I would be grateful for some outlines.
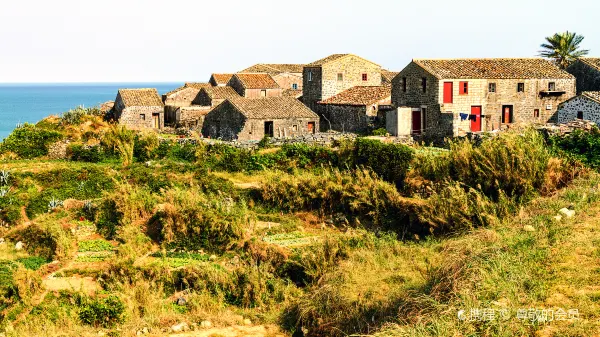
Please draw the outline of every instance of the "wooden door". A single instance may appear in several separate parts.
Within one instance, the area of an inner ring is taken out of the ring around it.
[[[415,134],[421,134],[422,129],[421,124],[421,111],[412,111],[412,133]]]
[[[315,122],[308,122],[307,129],[308,127],[308,133],[310,133],[314,134],[315,132]]]
[[[503,106],[502,117],[502,123],[505,124],[512,123],[513,121],[513,106],[508,105],[504,105],[506,106]]]
[[[481,115],[482,107],[480,106],[472,106],[471,109],[471,132],[480,132],[481,130]]]
[[[453,103],[453,82],[444,82],[443,101],[443,103]]]
[[[153,128],[159,129],[160,127],[160,118],[159,120],[160,114],[156,113],[154,113],[152,114],[153,122]]]

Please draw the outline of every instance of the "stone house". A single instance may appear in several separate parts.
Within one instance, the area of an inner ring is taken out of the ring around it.
[[[566,123],[578,119],[593,121],[600,126],[600,91],[587,91],[560,104],[558,112],[558,123]]]
[[[567,69],[568,72],[576,77],[577,94],[587,91],[600,91],[600,58],[581,58],[570,65]]]
[[[229,81],[228,86],[232,87],[240,96],[253,99],[255,98],[278,97],[282,97],[282,89],[269,74],[263,73],[235,73]]]
[[[162,96],[164,104],[167,106],[171,106],[182,107],[191,106],[193,101],[196,97],[200,90],[200,89],[205,88],[212,87],[212,85],[208,83],[185,83],[184,86],[178,88],[171,91],[167,93]]]
[[[257,64],[238,72],[241,73],[265,73],[270,75],[283,90],[302,90],[302,86],[303,64]]]
[[[468,132],[490,131],[499,129],[504,125],[519,122],[544,123],[557,120],[556,112],[559,104],[575,95],[575,77],[546,60],[535,58],[507,59],[478,59],[414,60],[399,73],[392,81],[392,104],[403,111],[399,111],[391,118],[404,123],[410,120],[410,129],[405,125],[396,125],[397,130],[387,130],[392,134],[399,134],[398,130],[410,130],[410,133],[439,137],[464,135]],[[403,116],[407,108],[410,112],[410,117]]]
[[[382,86],[382,81],[381,66],[358,56],[351,54],[334,54],[304,66],[303,73],[303,93],[302,100],[309,108],[318,113],[319,106],[318,102],[323,101],[355,86]]]
[[[213,73],[209,79],[209,83],[213,86],[227,86],[233,75],[234,74],[219,74]]]
[[[282,138],[287,137],[295,137],[315,133],[319,126],[319,117],[298,100],[290,97],[269,97],[261,99],[236,98],[228,99],[209,112],[204,121],[202,132],[205,137],[218,138],[225,140],[258,141],[266,136]]]
[[[395,72],[384,69],[382,69],[382,84],[385,85],[391,85],[393,78],[397,76],[399,73],[400,72]]]
[[[119,89],[116,97],[114,106],[111,112],[112,117],[120,123],[134,129],[145,128],[150,128],[159,129],[164,127],[164,106],[161,97],[156,89],[152,88],[144,88],[140,89]]]
[[[355,132],[362,133],[383,123],[387,111],[392,109],[391,102],[391,86],[387,85],[383,86],[355,86],[325,100],[318,102],[322,118],[321,127],[324,129],[329,129],[344,132]]]
[[[224,87],[217,87],[203,88],[199,93],[193,103],[199,106],[203,106],[213,108],[217,106],[227,99],[236,98],[242,97],[231,87],[226,86]]]

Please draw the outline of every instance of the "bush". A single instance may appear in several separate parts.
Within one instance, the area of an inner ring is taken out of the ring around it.
[[[596,169],[600,168],[600,131],[597,127],[590,131],[576,130],[568,135],[554,136],[550,138],[550,144],[557,149],[563,154],[569,157],[572,157],[593,168]]]
[[[74,238],[70,231],[65,231],[57,220],[50,217],[50,215],[46,215],[45,218],[40,218],[38,222],[34,223],[23,229],[10,234],[8,238],[15,242],[20,241],[24,242],[27,252],[32,255],[38,256],[47,260],[51,260],[63,258],[69,256],[73,249]]]
[[[106,241],[101,239],[96,239],[98,240],[94,240],[80,241],[78,244],[78,251],[81,252],[95,252],[112,251],[114,248],[110,243]]]
[[[154,132],[142,132],[135,135],[134,144],[133,155],[136,160],[140,162],[144,162],[148,161],[152,159],[156,156],[155,152],[159,145],[159,140],[157,134]]]
[[[26,123],[21,127],[16,128],[0,145],[0,153],[4,153],[11,152],[16,154],[22,158],[29,159],[47,155],[49,146],[63,138],[61,132],[39,128],[31,124]]]
[[[84,116],[102,116],[103,112],[97,107],[85,108],[81,106],[70,110],[62,114],[60,121],[61,124],[66,125],[79,125],[82,123]]]
[[[89,146],[91,145],[84,145],[80,143],[69,144],[67,151],[67,155],[72,159],[70,160],[95,163],[102,162],[105,158],[104,150],[101,146],[97,145]]]
[[[79,308],[79,319],[85,324],[91,325],[95,327],[100,327],[109,328],[124,322],[124,316],[125,306],[121,300],[116,296],[110,296],[106,298],[97,298],[93,299],[85,298],[80,299]]]
[[[30,256],[32,257],[21,258],[17,259],[17,262],[22,263],[25,268],[31,270],[35,270],[33,271],[40,269],[40,267],[49,262],[46,258],[35,256]]]
[[[354,160],[355,165],[363,166],[371,169],[385,181],[393,183],[399,188],[403,186],[405,177],[410,165],[414,152],[410,147],[399,144],[386,144],[380,141],[360,138],[355,141]]]
[[[373,129],[372,134],[375,136],[386,136],[388,133],[387,129],[383,128]]]

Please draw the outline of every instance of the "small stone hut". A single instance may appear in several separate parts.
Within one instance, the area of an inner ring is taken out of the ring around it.
[[[164,106],[161,97],[155,88],[143,88],[139,89],[119,89],[112,112],[111,113],[114,119],[118,122],[131,128],[152,128],[159,129],[164,127]]]

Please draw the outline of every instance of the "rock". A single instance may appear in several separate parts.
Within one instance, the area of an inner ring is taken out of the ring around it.
[[[525,225],[523,228],[524,231],[529,232],[534,232],[535,230],[535,228],[533,226],[529,225]]]
[[[181,306],[185,306],[187,304],[187,300],[184,298],[183,297],[179,297],[176,302],[177,305]]]
[[[561,213],[567,217],[567,218],[571,218],[575,215],[575,211],[573,210],[569,210],[568,208],[564,208],[560,210],[559,209],[559,213]]]
[[[558,215],[556,216],[555,216],[552,218],[556,221],[560,221],[562,220],[562,216]]]
[[[180,323],[172,326],[171,329],[174,332],[180,332],[188,330],[188,325],[186,322],[182,322]]]
[[[16,243],[15,248],[17,250],[22,250],[24,246],[23,242],[20,241]]]
[[[212,327],[212,323],[210,321],[206,320],[205,320],[201,322],[200,325],[201,328],[210,328]]]
[[[233,257],[231,261],[232,264],[235,265],[239,264],[240,262],[240,260],[239,255],[238,257],[237,255]]]
[[[249,319],[244,319],[243,324],[247,326],[248,326],[252,325],[252,321]]]

